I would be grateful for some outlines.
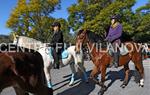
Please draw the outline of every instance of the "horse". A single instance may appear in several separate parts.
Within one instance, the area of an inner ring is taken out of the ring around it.
[[[104,83],[105,83],[106,70],[108,66],[109,66],[113,59],[111,55],[107,50],[108,49],[104,47],[101,51],[99,51],[100,49],[101,48],[97,49],[95,43],[103,40],[99,38],[101,37],[100,36],[89,30],[83,29],[78,32],[76,42],[76,52],[80,53],[80,49],[81,49],[83,44],[86,43],[90,52],[91,59],[95,66],[94,67],[91,72],[90,77],[91,78],[97,82],[101,87],[100,92],[99,90],[98,95],[103,95],[107,88]],[[144,68],[142,62],[142,60],[141,49],[137,50],[139,47],[140,46],[136,43],[132,42],[126,42],[122,44],[124,44],[128,50],[128,52],[126,54],[122,55],[120,55],[119,60],[119,66],[124,66],[125,76],[123,83],[121,85],[122,88],[125,88],[127,86],[129,79],[129,66],[128,66],[130,59],[133,63],[134,61],[135,66],[137,69],[141,77],[139,82],[139,86],[142,87],[144,86]],[[101,72],[101,81],[99,82],[94,79],[96,75],[100,74]],[[105,50],[106,52],[104,52]]]
[[[17,45],[24,47],[28,46],[29,45],[33,45],[33,43],[37,45],[35,46],[39,46],[38,47],[34,47],[30,46],[29,47],[34,49],[39,52],[42,56],[44,63],[44,71],[46,79],[47,85],[50,88],[52,88],[51,76],[50,71],[52,68],[54,63],[54,59],[52,55],[52,53],[53,49],[47,45],[49,45],[50,44],[46,43],[45,44],[32,38],[27,37],[23,36],[19,36],[18,38],[19,38],[17,42]],[[76,72],[75,67],[76,65],[83,74],[85,82],[89,83],[88,82],[88,80],[86,72],[84,67],[83,56],[82,50],[81,49],[81,53],[80,55],[76,55],[75,50],[75,46],[71,46],[69,47],[62,52],[62,64],[59,64],[64,66],[65,66],[69,64],[72,72],[71,77],[71,79],[69,83],[69,86],[72,86],[74,84],[75,78],[75,74]],[[14,42],[16,42],[15,40]]]
[[[74,83],[75,79],[75,75],[76,71],[75,66],[77,66],[77,67],[83,74],[85,82],[89,83],[88,82],[88,78],[84,67],[83,57],[83,53],[81,53],[81,54],[77,56],[75,52],[75,46],[71,46],[69,47],[64,51],[62,52],[62,56],[65,56],[63,57],[62,58],[62,64],[59,64],[63,67],[67,65],[70,65],[71,70],[72,74],[71,75],[71,79],[69,83],[69,86],[72,86]],[[52,48],[50,47],[45,47],[41,48],[37,51],[43,56],[44,62],[45,60],[44,65],[44,69],[47,82],[47,86],[51,88],[52,86],[50,73],[50,69],[52,69],[54,63],[54,59],[52,55]],[[47,54],[46,52],[45,50],[47,50]]]
[[[32,50],[32,52],[27,52],[28,49],[24,49],[26,50],[26,52],[18,51],[17,50],[18,47],[14,46],[15,47],[9,50],[10,46],[8,45],[3,45],[0,52],[0,91],[6,87],[11,86],[13,86],[15,90],[17,95],[25,95],[26,92],[35,93],[33,94],[42,95],[53,95],[53,90],[44,85],[44,72],[43,68],[44,66],[42,57],[39,53]]]

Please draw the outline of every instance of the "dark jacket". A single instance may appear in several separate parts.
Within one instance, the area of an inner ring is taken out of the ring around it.
[[[63,35],[61,31],[57,31],[59,32],[56,32],[53,34],[51,42],[53,48],[54,47],[55,48],[57,43],[61,43],[62,45],[58,45],[61,46],[62,46],[62,50],[63,49]]]

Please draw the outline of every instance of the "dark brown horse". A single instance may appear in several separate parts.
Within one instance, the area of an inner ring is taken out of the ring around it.
[[[17,95],[23,95],[27,92],[33,93],[39,95],[53,95],[53,91],[44,85],[44,77],[43,64],[43,60],[41,55],[37,52],[30,50],[30,52],[24,51],[26,52],[19,51],[21,52],[13,51],[16,50],[16,47],[12,49],[15,49],[8,52],[9,45],[1,48],[0,59],[0,93],[2,89],[9,86],[13,86],[15,89]],[[5,51],[5,52],[1,52],[3,51]],[[28,50],[27,48],[26,50]]]
[[[106,51],[106,48],[103,48],[101,51],[97,50],[96,45],[93,45],[94,43],[99,42],[100,39],[99,36],[92,32],[88,30],[80,30],[77,36],[76,43],[76,52],[79,53],[82,45],[84,44],[82,43],[86,43],[87,46],[90,51],[91,60],[92,60],[95,66],[92,71],[90,75],[91,78],[95,80],[94,77],[99,74],[101,73],[101,82],[99,82],[99,84],[101,87],[100,92],[99,90],[99,95],[102,95],[107,89],[108,88],[104,85],[106,73],[106,70],[109,65],[112,61],[113,59],[111,55],[108,52],[104,52],[104,50]],[[141,76],[141,78],[139,82],[141,84],[139,84],[142,88],[144,85],[144,69],[142,63],[142,61],[141,50],[137,51],[136,49],[140,47],[135,43],[129,42],[127,43],[123,43],[127,45],[128,50],[132,50],[131,49],[133,50],[129,52],[125,55],[119,57],[119,66],[124,66],[125,73],[125,77],[123,82],[121,86],[123,88],[128,84],[129,76],[129,67],[128,65],[130,60],[132,60],[134,62],[135,66],[140,74]]]

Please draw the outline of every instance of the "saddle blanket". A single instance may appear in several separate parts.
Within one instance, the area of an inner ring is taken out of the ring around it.
[[[69,54],[67,50],[64,50],[61,54],[61,58],[64,59],[66,59],[67,58]],[[50,58],[54,59],[53,58],[52,53],[53,53],[53,49],[51,47],[49,54]]]
[[[129,53],[129,52],[128,48],[124,45],[120,45],[122,46],[120,47],[119,48],[120,55],[125,55]],[[108,51],[110,55],[112,55],[114,51],[113,47],[109,47],[109,50]]]

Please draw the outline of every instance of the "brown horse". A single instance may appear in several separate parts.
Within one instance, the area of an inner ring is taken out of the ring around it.
[[[95,80],[94,77],[99,74],[101,73],[101,82],[98,82],[101,87],[100,92],[99,90],[99,95],[102,95],[107,89],[107,88],[104,84],[105,80],[106,72],[107,67],[109,66],[113,59],[111,55],[107,52],[103,52],[106,51],[106,48],[103,48],[101,51],[97,50],[96,45],[92,45],[95,43],[100,41],[98,40],[102,40],[99,36],[92,32],[88,30],[80,30],[78,33],[76,41],[76,52],[79,53],[82,45],[86,43],[86,44],[88,48],[90,53],[91,59],[93,62],[95,66],[92,71],[90,75],[90,77],[94,80]],[[144,69],[142,63],[142,61],[141,50],[138,51],[135,49],[140,47],[135,43],[129,42],[127,43],[125,43],[129,51],[130,50],[132,49],[132,51],[130,51],[125,55],[120,56],[119,59],[119,66],[124,66],[125,73],[125,77],[123,82],[121,86],[123,88],[128,84],[129,78],[129,67],[128,65],[130,60],[132,60],[134,62],[135,66],[140,74],[141,76],[141,78],[139,82],[141,84],[139,84],[142,88],[144,85]]]
[[[53,93],[52,89],[49,88],[44,85],[44,77],[43,64],[43,60],[41,55],[37,52],[31,50],[31,52],[18,52],[14,51],[15,49],[16,51],[16,47],[15,47],[13,51],[10,51],[8,53],[8,50],[9,46],[5,46],[7,47],[2,47],[1,50],[6,52],[1,52],[0,55],[0,93],[2,89],[9,86],[13,86],[15,89],[17,95],[23,95],[27,92],[33,93],[39,95],[53,95]]]

